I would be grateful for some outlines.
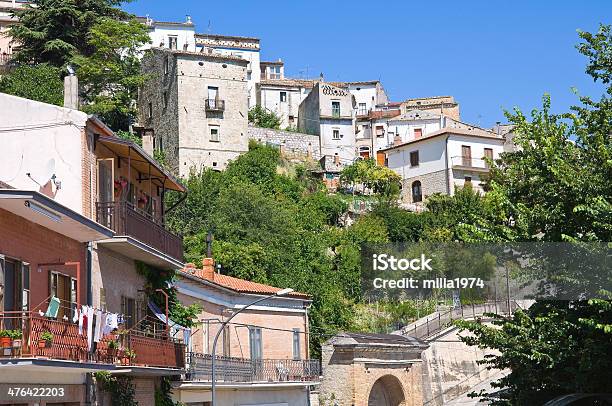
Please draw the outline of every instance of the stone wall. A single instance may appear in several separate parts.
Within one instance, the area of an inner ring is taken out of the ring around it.
[[[402,187],[401,198],[403,202],[410,203],[414,203],[412,197],[412,184],[416,181],[420,181],[423,201],[428,197],[435,193],[448,194],[448,176],[446,170],[442,170],[409,178],[402,180]],[[450,187],[455,187],[451,183]]]
[[[320,159],[320,145],[318,136],[308,134],[263,128],[249,126],[248,131],[248,136],[249,140],[254,140],[258,142],[278,146],[285,157],[310,157],[316,160]]]

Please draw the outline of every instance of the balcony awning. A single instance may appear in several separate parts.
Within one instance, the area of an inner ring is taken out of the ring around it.
[[[54,200],[38,192],[13,189],[0,189],[0,208],[19,216],[30,222],[37,224],[74,240],[81,242],[97,241],[113,237],[114,232],[107,228],[62,205]]]
[[[167,189],[173,190],[181,192],[186,192],[186,188],[180,183],[178,179],[151,157],[138,145],[130,141],[125,140],[118,137],[98,135],[97,142],[101,144],[118,156],[126,159],[130,159],[132,167],[144,175],[151,174],[151,179],[156,179]]]

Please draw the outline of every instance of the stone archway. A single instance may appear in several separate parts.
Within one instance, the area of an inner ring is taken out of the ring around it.
[[[396,376],[390,375],[384,375],[375,381],[370,390],[368,397],[368,406],[399,406],[405,404],[405,398],[401,382],[399,380]]]

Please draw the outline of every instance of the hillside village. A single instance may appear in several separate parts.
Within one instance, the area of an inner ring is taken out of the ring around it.
[[[98,56],[89,42],[77,57],[38,55],[36,36],[14,30],[23,24],[41,24],[26,13],[53,13],[53,7],[36,1],[0,0],[0,259],[0,404],[49,405],[127,405],[398,406],[478,404],[468,393],[483,390],[488,401],[504,395],[493,382],[515,376],[512,367],[489,368],[480,361],[501,355],[500,348],[514,337],[512,332],[496,346],[477,345],[461,336],[466,329],[485,340],[490,320],[524,323],[525,314],[546,319],[548,311],[512,296],[509,281],[493,281],[495,296],[469,297],[450,291],[422,299],[369,301],[362,291],[364,245],[379,244],[544,241],[609,241],[610,229],[605,220],[609,204],[604,137],[578,153],[574,134],[556,138],[545,132],[562,125],[509,115],[510,123],[485,129],[461,120],[460,100],[451,95],[404,95],[401,100],[390,100],[381,81],[360,77],[348,82],[327,81],[323,72],[316,78],[287,77],[282,54],[267,62],[261,58],[263,39],[201,32],[190,15],[182,21],[159,21],[153,16],[122,16],[112,1],[101,22],[87,27],[90,40],[107,25],[116,36],[116,23],[131,27],[125,46],[111,44],[109,53]],[[611,313],[605,303],[578,301],[568,309],[596,306],[586,327],[589,342],[606,341],[596,326]],[[589,192],[559,197],[557,192],[566,178],[589,179]],[[561,181],[540,164],[548,159],[567,162]],[[130,79],[105,82],[111,69],[99,69],[106,61]],[[35,86],[9,86],[31,73]],[[579,388],[550,390],[545,400]],[[601,393],[596,378],[585,393]],[[600,371],[592,374],[605,381],[609,375]],[[534,142],[530,133],[547,134]],[[584,131],[599,131],[598,124]]]

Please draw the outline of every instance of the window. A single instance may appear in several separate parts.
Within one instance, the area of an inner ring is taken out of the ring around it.
[[[471,147],[469,146],[463,145],[462,148],[462,165],[465,166],[471,166],[472,162],[471,155]]]
[[[332,101],[332,116],[335,117],[340,117],[340,102],[338,101]]]
[[[212,86],[208,86],[208,99],[211,100],[215,100],[218,98],[219,94],[219,88],[217,87]]]
[[[123,296],[122,295],[121,311],[125,318],[124,323],[126,329],[132,328],[138,322],[136,312],[136,303],[135,299]]]
[[[29,279],[30,269],[29,264],[24,262],[7,258],[0,254],[0,291],[0,311],[8,311],[29,310],[30,277]],[[17,329],[22,327],[16,325],[12,325],[13,322],[17,323],[17,320],[4,319],[5,329]]]
[[[376,136],[380,138],[380,137],[384,137],[384,126],[380,125],[377,125],[376,128]]]
[[[262,335],[261,328],[249,327],[249,334],[250,352],[250,356],[252,360],[257,360],[262,359]]]
[[[295,360],[299,360],[301,359],[300,340],[300,330],[296,328],[294,329],[293,330],[293,359]]]
[[[169,56],[166,56],[164,66],[164,73],[166,76],[169,72],[170,59]]]
[[[169,34],[168,39],[169,48],[174,50],[178,48],[178,37],[175,35],[170,35]]]
[[[414,131],[414,137],[415,139],[423,137],[422,136],[422,128],[415,128]]]
[[[358,108],[358,115],[365,115],[367,114],[367,110],[366,103],[359,103]]]
[[[421,183],[420,181],[416,181],[412,183],[412,202],[414,203],[423,201],[422,200],[422,194]]]
[[[153,110],[152,106],[152,102],[149,102],[148,105],[148,119],[152,119],[152,114]]]
[[[168,104],[167,92],[165,90],[163,93],[163,104],[164,108],[167,108]]]
[[[252,77],[252,73],[251,72],[247,72],[247,80],[250,81]]]
[[[410,165],[411,167],[415,167],[419,165],[419,151],[413,151],[411,152],[410,153]]]
[[[210,141],[215,142],[220,142],[219,126],[210,126]]]
[[[333,129],[332,139],[335,140],[340,140],[341,136],[340,135],[340,130],[338,129]]]
[[[71,319],[76,308],[76,279],[58,272],[51,271],[50,276],[50,296],[56,296],[60,301],[60,308],[58,312],[57,319],[60,320],[65,316]]]
[[[281,79],[281,67],[279,66],[270,66],[269,68],[268,66],[269,78],[272,79]]]
[[[287,102],[287,93],[285,91],[281,91],[280,94],[280,102]]]
[[[487,160],[493,160],[493,150],[490,148],[484,148],[484,153],[485,163],[486,167],[489,167],[489,163],[485,161]]]

